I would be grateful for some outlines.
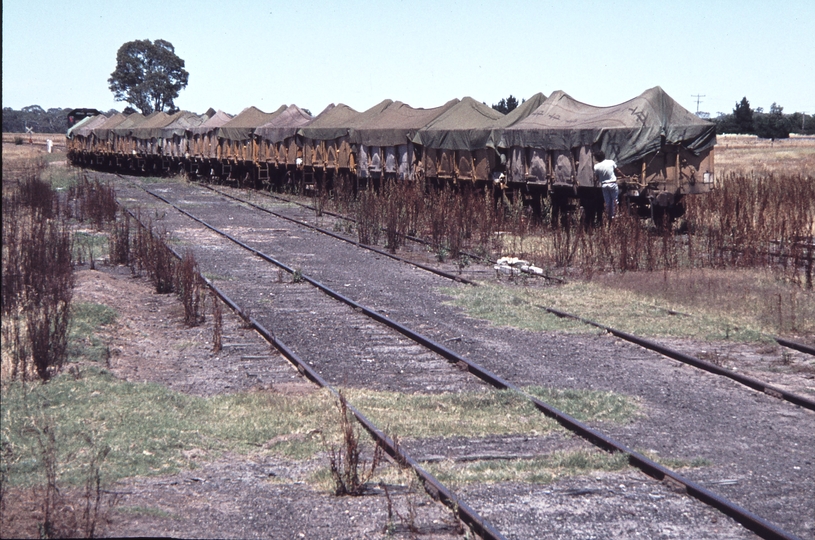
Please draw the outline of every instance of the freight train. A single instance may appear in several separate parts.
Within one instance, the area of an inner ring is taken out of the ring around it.
[[[682,108],[658,86],[628,101],[611,107],[596,107],[579,102],[560,90],[547,97],[539,93],[505,115],[471,98],[454,99],[436,108],[422,109],[388,99],[361,113],[343,104],[329,106],[315,117],[295,105],[283,106],[269,114],[251,106],[235,116],[211,109],[202,115],[184,111],[173,113],[94,115],[77,122],[67,134],[70,161],[78,166],[130,174],[160,175],[185,173],[193,177],[279,188],[288,182],[318,188],[329,187],[338,177],[358,185],[387,179],[436,183],[488,185],[518,193],[535,206],[546,197],[555,217],[581,205],[589,216],[602,208],[602,194],[593,172],[593,153],[599,149],[616,162],[625,177],[618,179],[622,199],[644,215],[681,215],[685,195],[708,192],[714,186],[715,125]]]

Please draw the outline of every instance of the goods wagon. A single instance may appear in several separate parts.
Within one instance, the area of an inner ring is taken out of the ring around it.
[[[383,179],[494,186],[520,193],[533,205],[548,197],[555,217],[582,205],[590,217],[602,209],[602,194],[593,174],[593,153],[601,149],[626,175],[618,180],[623,200],[643,215],[682,214],[682,199],[688,194],[708,192],[713,186],[713,148],[715,144],[715,126],[681,107],[657,86],[624,103],[610,107],[596,107],[579,102],[560,90],[547,97],[539,93],[505,115],[467,96],[427,110],[387,99],[361,113],[344,104],[330,105],[314,118],[295,105],[283,106],[269,114],[251,106],[233,118],[221,111],[197,115],[187,112],[97,116],[85,119],[69,130],[69,158],[77,165],[159,175],[184,170],[194,176],[272,186],[295,182],[329,188],[337,175],[358,183]]]
[[[415,108],[399,101],[389,103],[379,114],[365,119],[351,128],[349,136],[356,156],[356,174],[358,178],[370,178],[376,180],[381,178],[408,181],[423,178],[424,173],[421,161],[421,152],[417,152],[417,146],[411,141],[420,129],[459,103],[459,99],[454,99],[439,107],[427,109]]]
[[[266,113],[254,107],[249,107],[219,127],[215,132],[218,142],[218,147],[217,151],[220,168],[220,177],[228,179],[233,179],[239,181],[249,180],[253,182],[257,179],[258,145],[254,133],[256,129],[270,121],[285,111],[287,106],[283,105],[273,112]]]
[[[109,121],[108,117],[102,114],[94,116],[87,117],[79,121],[68,130],[66,146],[70,155],[82,156],[85,160],[90,159],[92,149],[94,145],[92,138],[96,136],[94,129]],[[86,165],[92,165],[89,161]]]
[[[192,127],[187,135],[190,152],[188,171],[193,177],[214,177],[220,174],[221,167],[220,162],[220,147],[217,135],[217,130],[232,119],[231,115],[220,110],[198,126]]]
[[[464,98],[428,124],[420,129],[413,138],[413,142],[422,147],[424,159],[424,174],[428,179],[480,182],[488,182],[499,176],[504,167],[500,155],[496,150],[496,143],[503,129],[517,122],[528,114],[538,105],[544,101],[545,97],[539,93],[508,114],[505,115],[469,97]]]
[[[508,181],[512,184],[523,184],[549,193],[555,215],[578,201],[591,214],[597,214],[602,208],[602,194],[593,172],[593,153],[601,149],[626,176],[618,180],[622,198],[643,213],[661,214],[667,211],[676,216],[682,213],[682,198],[687,194],[708,192],[713,186],[713,147],[716,141],[715,126],[682,108],[658,86],[629,101],[610,107],[594,107],[577,101],[558,90],[526,118],[503,130],[498,146],[508,154]]]
[[[292,103],[281,113],[255,130],[254,134],[258,148],[257,173],[259,182],[266,187],[273,185],[279,189],[282,185],[291,183],[302,178],[302,167],[304,155],[302,143],[298,135],[299,129],[309,124],[315,118]]]

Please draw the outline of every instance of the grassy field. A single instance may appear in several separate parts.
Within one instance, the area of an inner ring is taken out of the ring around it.
[[[556,308],[628,332],[646,336],[753,342],[769,341],[768,335],[787,334],[815,337],[815,294],[779,280],[770,272],[755,270],[696,270],[657,273],[636,272],[598,276],[590,281],[574,281],[561,286],[542,287],[519,281],[465,288],[450,288],[445,291],[454,298],[453,303],[465,309],[471,316],[488,320],[499,326],[510,326],[535,331],[588,332],[595,331],[581,323],[549,314],[538,306]]]
[[[779,174],[815,174],[815,137],[795,137],[773,141],[746,135],[718,135],[715,151],[715,164],[717,176],[729,173],[747,174],[751,172]]]
[[[48,432],[55,433],[58,441],[55,458],[61,469],[60,480],[69,486],[82,483],[88,455],[102,448],[109,448],[104,470],[107,481],[136,476],[170,474],[194,466],[188,455],[197,449],[214,459],[226,452],[247,455],[262,449],[290,459],[310,459],[330,445],[340,445],[338,413],[328,393],[324,390],[296,398],[268,392],[239,393],[205,399],[171,391],[157,384],[120,382],[100,367],[58,376],[47,385],[14,383],[2,385],[2,443],[10,452],[4,461],[10,485],[25,486],[45,481],[40,445]],[[445,436],[476,437],[521,434],[542,435],[561,428],[538,412],[526,400],[509,392],[421,395],[348,390],[345,396],[383,427],[405,439]],[[550,397],[568,413],[588,421],[628,422],[638,413],[638,406],[630,398],[602,392],[565,392],[536,388],[529,390],[542,397]],[[75,338],[85,333],[77,331]]]
[[[4,145],[7,144],[22,147],[18,150],[22,152],[25,149],[41,151],[45,149],[47,140],[50,139],[55,149],[60,149],[64,152],[66,145],[66,137],[64,133],[35,133],[31,134],[11,133],[4,132],[2,135],[2,141]]]

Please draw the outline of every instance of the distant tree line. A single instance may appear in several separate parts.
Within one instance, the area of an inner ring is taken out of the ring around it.
[[[31,128],[34,132],[41,133],[63,133],[67,131],[68,127],[67,113],[72,109],[52,108],[45,110],[38,105],[33,105],[24,107],[20,110],[15,110],[9,107],[4,107],[2,115],[2,132],[26,133],[26,128]]]
[[[788,138],[791,133],[811,135],[815,135],[815,116],[798,112],[791,114],[784,114],[781,106],[774,102],[767,113],[760,107],[753,109],[745,96],[741,101],[737,102],[732,113],[718,113],[717,118],[713,119],[719,134],[729,133],[746,134],[754,134],[762,138],[774,139],[781,138]]]
[[[9,107],[4,107],[2,114],[2,132],[25,133],[27,128],[31,128],[36,133],[66,133],[69,127],[67,115],[73,108],[51,108],[47,110],[38,105],[30,105],[19,110],[15,110]],[[119,111],[112,110],[105,114],[109,116]]]

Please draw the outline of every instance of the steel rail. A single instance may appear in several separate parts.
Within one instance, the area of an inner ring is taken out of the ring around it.
[[[600,329],[620,338],[673,359],[720,376],[727,377],[753,389],[784,400],[807,409],[815,411],[815,400],[804,397],[774,386],[762,381],[722,367],[693,356],[677,351],[658,343],[649,340],[602,324],[591,320],[553,308],[532,303],[533,306],[546,311],[561,318],[569,318]]]
[[[477,283],[457,275],[453,274],[419,263],[412,261],[370,245],[354,241],[350,239],[323,228],[289,217],[227,193],[225,193],[210,186],[202,184],[203,187],[221,195],[229,198],[280,218],[308,228],[337,239],[404,263],[409,264],[451,280],[476,286]]]
[[[793,349],[811,355],[815,355],[815,347],[799,342],[779,337],[774,337],[775,341],[779,344],[785,347]]]
[[[542,412],[573,432],[606,451],[623,453],[627,455],[629,463],[655,479],[663,481],[667,478],[683,487],[688,494],[727,515],[761,537],[770,540],[793,540],[797,537],[744,508],[648,458],[623,444],[533,396],[506,380],[427,337],[371,309],[361,305],[302,273],[302,278],[324,292],[432,350],[452,362],[467,366],[468,371],[497,388],[511,390],[528,399]],[[143,190],[166,203],[181,213],[290,273],[295,273],[290,267],[251,247],[210,225],[157,194],[139,186]]]
[[[275,216],[318,231],[335,238],[415,266],[449,279],[476,286],[478,283],[395,255],[371,246],[354,241],[332,232],[299,220],[275,212],[205,184],[199,184],[214,192]],[[815,356],[815,348],[806,344],[774,336],[769,336],[780,345],[800,351]],[[268,197],[295,204],[314,210],[314,208],[304,204],[269,194]],[[692,316],[672,310],[654,306],[672,315]],[[342,215],[324,211],[328,215],[343,219],[352,220]],[[424,240],[405,235],[409,239],[427,244]],[[768,387],[778,393],[779,389]],[[549,279],[557,279],[549,276],[543,276]],[[492,263],[496,262],[484,259]]]
[[[397,444],[392,438],[388,436],[360,411],[350,403],[346,402],[347,407],[356,419],[384,450],[392,458],[399,464],[412,468],[422,480],[423,486],[427,493],[447,506],[480,537],[485,539],[506,540],[504,536],[487,520],[481,517],[477,512],[431,474]],[[229,308],[250,325],[268,342],[284,356],[302,374],[315,383],[328,390],[336,399],[343,399],[340,393],[324,379],[306,362],[258,321],[244,310],[212,281],[199,273],[201,279]],[[165,242],[166,247],[180,261],[183,256]],[[131,210],[125,209],[141,227],[147,228]]]
[[[261,192],[266,196],[272,198],[285,202],[297,205],[310,210],[317,211],[314,207],[292,200],[265,192]],[[543,278],[562,283],[566,283],[565,279],[553,276],[542,274],[538,274],[528,271],[521,271],[529,275]],[[496,264],[496,261],[486,257],[469,252],[461,251],[461,253],[473,259],[480,259],[491,264]],[[356,219],[326,210],[320,212],[337,218],[356,223]],[[400,235],[409,240],[426,245],[430,245],[430,242],[416,236],[404,234],[406,235]],[[243,202],[248,202],[210,187],[206,184],[201,183],[202,186],[227,196]],[[405,262],[419,266],[420,264],[407,260]]]

